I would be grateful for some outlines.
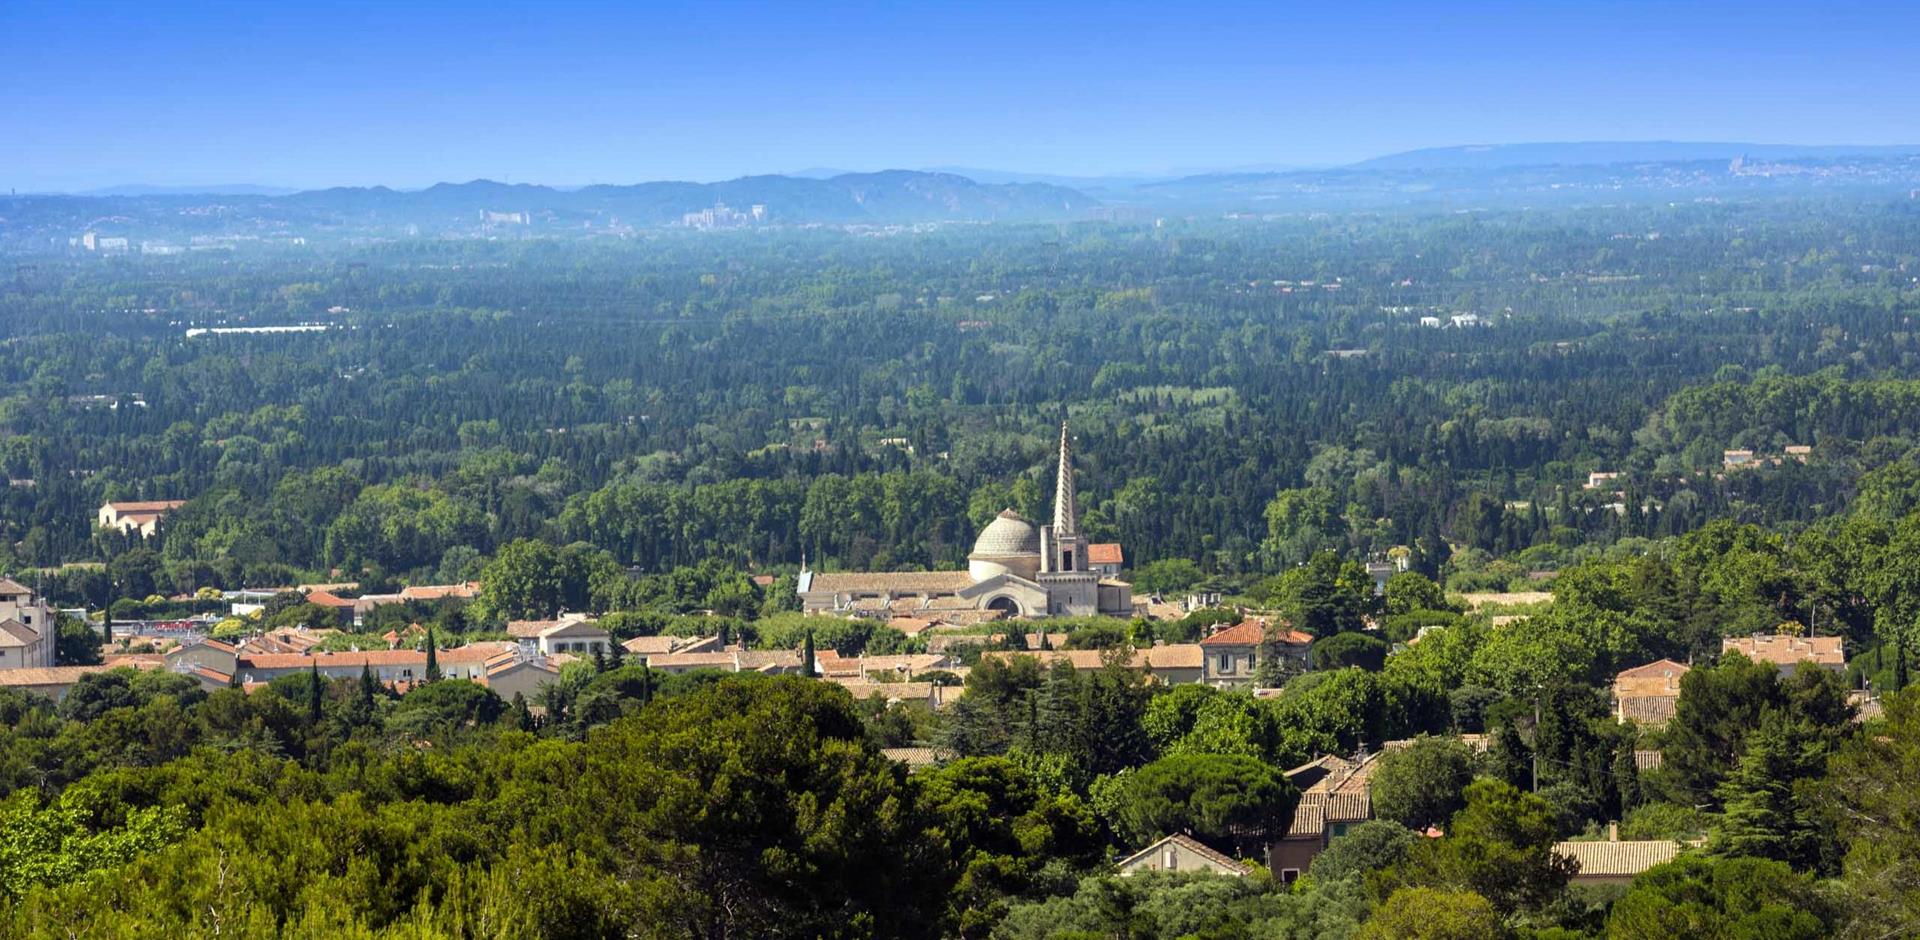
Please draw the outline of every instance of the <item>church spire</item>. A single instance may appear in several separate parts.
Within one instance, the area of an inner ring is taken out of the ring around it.
[[[1063,420],[1059,450],[1059,460],[1053,523],[1053,533],[1056,538],[1077,536],[1077,505],[1067,423]]]

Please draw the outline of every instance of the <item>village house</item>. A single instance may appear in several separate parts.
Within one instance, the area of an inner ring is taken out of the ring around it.
[[[1287,771],[1286,776],[1302,793],[1286,835],[1268,845],[1267,865],[1276,877],[1289,884],[1307,870],[1313,858],[1336,838],[1344,835],[1354,826],[1372,819],[1370,778],[1377,765],[1379,753],[1364,753],[1353,758],[1326,755]]]
[[[357,679],[365,671],[384,684],[411,683],[426,680],[427,653],[423,650],[375,650],[302,654],[243,654],[237,657],[234,668],[245,683],[268,682],[281,676],[315,670],[322,676],[333,679]],[[443,678],[484,681],[488,661],[513,650],[505,643],[478,643],[434,652],[435,660]]]
[[[1691,667],[1665,658],[1655,662],[1623,671],[1616,676],[1613,684],[1616,718],[1621,723],[1631,720],[1650,725],[1663,725],[1674,717],[1679,697],[1681,680]]]
[[[516,648],[487,660],[484,665],[484,684],[501,698],[510,700],[517,694],[531,700],[541,693],[544,687],[558,680],[559,670],[552,660],[543,656],[528,656],[523,649]]]
[[[154,534],[161,519],[171,511],[185,505],[186,500],[160,500],[156,501],[110,501],[103,504],[97,512],[97,527],[148,538]]]
[[[1086,546],[1086,557],[1090,569],[1104,578],[1118,578],[1124,568],[1124,553],[1120,543],[1093,543]]]
[[[909,681],[896,681],[882,682],[844,677],[827,677],[823,680],[843,687],[856,699],[880,698],[889,704],[902,703],[920,704],[936,710],[954,702],[966,692],[963,685],[942,686],[931,682]]]
[[[203,637],[183,644],[166,652],[164,658],[168,668],[176,672],[196,675],[204,681],[219,685],[225,685],[236,670],[239,653],[238,647],[223,641]]]
[[[1236,877],[1244,877],[1252,872],[1252,868],[1214,850],[1185,834],[1176,834],[1165,837],[1115,864],[1120,875],[1130,875],[1145,871],[1200,872]]]
[[[399,596],[406,601],[436,601],[448,599],[457,599],[470,600],[477,596],[480,586],[479,582],[465,582],[461,584],[409,586],[402,589]]]
[[[1311,635],[1289,629],[1274,630],[1267,620],[1252,618],[1218,630],[1200,641],[1204,656],[1204,681],[1211,685],[1226,687],[1245,687],[1253,685],[1262,643],[1272,638],[1274,647],[1285,660],[1288,671],[1303,672],[1310,668]]]
[[[164,668],[158,662],[144,659],[97,665],[28,667],[0,670],[0,689],[10,689],[24,693],[38,695],[59,702],[83,676],[110,671],[115,668],[154,669]]]
[[[946,655],[930,653],[843,657],[833,650],[827,649],[816,652],[815,665],[818,676],[831,679],[846,678],[872,682],[892,682],[909,680],[922,673],[949,669],[952,664]]]
[[[628,655],[638,658],[641,663],[646,664],[654,657],[678,653],[712,652],[721,650],[722,646],[719,636],[689,637],[660,635],[634,637],[625,641],[621,645]]]
[[[702,652],[680,652],[651,657],[647,663],[651,669],[672,674],[678,674],[708,669],[729,672],[753,672],[772,675],[800,674],[804,671],[800,652],[796,650],[715,650]]]
[[[1609,838],[1605,841],[1572,841],[1555,843],[1554,852],[1572,860],[1579,866],[1570,883],[1577,886],[1613,885],[1626,886],[1642,873],[1653,867],[1673,860],[1682,849],[1681,844],[1671,840],[1619,841],[1617,824],[1609,824]]]
[[[1153,679],[1169,685],[1202,682],[1204,668],[1202,648],[1197,644],[1166,644],[1145,648],[1132,649],[1126,659],[1119,661],[1124,667],[1149,674]],[[990,651],[982,654],[982,658],[1009,661],[1016,657],[1032,657],[1045,669],[1063,661],[1079,672],[1095,672],[1106,667],[1109,661],[1108,650],[1062,650]]]
[[[509,622],[507,631],[516,641],[541,655],[550,656],[562,653],[572,653],[586,656],[608,653],[611,641],[610,636],[596,625],[595,621],[583,615],[568,615],[556,620],[516,621]]]
[[[31,589],[11,579],[0,578],[0,671],[49,667],[55,666],[55,616],[45,600],[37,597]]]
[[[1844,670],[1846,661],[1841,638],[1836,636],[1826,637],[1804,637],[1782,634],[1755,634],[1744,637],[1723,638],[1722,652],[1739,652],[1750,660],[1774,664],[1785,674],[1790,675],[1803,663],[1837,672]]]

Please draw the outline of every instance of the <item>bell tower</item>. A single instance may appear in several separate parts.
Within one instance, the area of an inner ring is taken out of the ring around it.
[[[1041,569],[1037,580],[1048,589],[1050,614],[1087,615],[1097,612],[1097,575],[1091,571],[1086,559],[1086,542],[1078,527],[1078,510],[1068,426],[1064,421],[1061,428],[1055,498],[1052,524],[1041,528]]]

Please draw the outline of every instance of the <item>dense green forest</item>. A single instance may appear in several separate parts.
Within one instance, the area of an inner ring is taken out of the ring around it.
[[[14,264],[0,296],[0,460],[9,479],[1,539],[14,571],[108,558],[127,546],[93,536],[91,510],[106,498],[191,498],[157,541],[168,587],[280,582],[330,568],[415,580],[458,576],[514,537],[588,542],[647,572],[718,557],[736,565],[910,568],[957,564],[981,521],[1005,506],[1038,511],[1054,424],[1072,420],[1093,533],[1124,542],[1133,561],[1186,558],[1219,575],[1251,575],[1299,562],[1322,546],[1362,555],[1405,544],[1437,575],[1454,545],[1505,556],[1531,549],[1551,569],[1586,546],[1686,532],[1715,517],[1795,528],[1845,508],[1863,474],[1906,458],[1919,416],[1910,374],[1920,347],[1912,328],[1920,205],[1791,202],[1563,212],[953,228],[885,239],[829,231],[664,237],[634,243],[406,241],[312,253],[50,260]],[[1719,476],[1722,449],[1777,453],[1789,443],[1814,447],[1807,461]],[[189,328],[324,322],[324,333],[184,335]],[[1590,471],[1620,472],[1625,497],[1582,488]],[[1419,319],[1476,314],[1485,327],[1432,329]]]
[[[396,697],[376,683],[293,675],[249,694],[163,672],[90,675],[58,704],[0,691],[0,923],[15,936],[1308,938],[1891,937],[1920,934],[1920,693],[1907,689],[1920,623],[1920,202],[1804,199],[1522,211],[1166,219],[1146,224],[954,225],[890,234],[785,229],[595,240],[409,240],[175,255],[17,259],[0,276],[0,570],[63,603],[128,616],[194,608],[152,596],[352,578],[364,589],[481,579],[474,603],[383,609],[377,628],[429,622],[443,639],[497,636],[505,618],[589,609],[617,635],[718,633],[764,647],[893,652],[925,644],[883,627],[794,614],[796,570],[955,568],[1000,509],[1046,516],[1059,422],[1070,422],[1088,536],[1122,543],[1138,594],[1212,587],[1314,636],[1310,671],[1264,673],[1271,696],[1141,682],[1137,673],[979,660],[950,707],[883,706],[806,677],[663,676],[617,658],[572,663],[535,703],[444,680]],[[1248,858],[1289,820],[1299,795],[1284,768],[1409,740],[1379,760],[1372,821],[1336,840],[1301,880],[1112,874],[1111,861],[1176,831]],[[1611,823],[1627,838],[1686,841],[1688,852],[1623,887],[1575,889],[1555,841],[1602,838]],[[1616,672],[1664,657],[1694,664],[1666,728],[1617,722],[1606,694]],[[1847,669],[1783,672],[1721,651],[1722,637],[1781,630],[1843,637]],[[1056,625],[1068,649],[1188,642],[1237,612],[1207,609],[1179,621],[1080,620]],[[101,501],[188,499],[145,541],[93,529]],[[1551,589],[1544,605],[1469,610],[1457,591]],[[935,745],[956,759],[912,774],[879,750]],[[1410,562],[1379,597],[1360,561],[1391,556]],[[288,595],[267,609],[276,624],[322,618]],[[324,326],[304,333],[193,332],[278,325]]]

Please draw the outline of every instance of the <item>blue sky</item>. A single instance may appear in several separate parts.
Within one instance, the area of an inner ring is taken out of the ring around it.
[[[1363,3],[702,3],[112,3],[0,0],[0,186],[33,192],[126,184],[414,185],[482,177],[557,184],[723,178],[820,166],[851,168],[962,166],[1071,174],[1344,162],[1416,147],[1524,141],[1661,139],[1810,143],[1920,143],[1920,2]]]

